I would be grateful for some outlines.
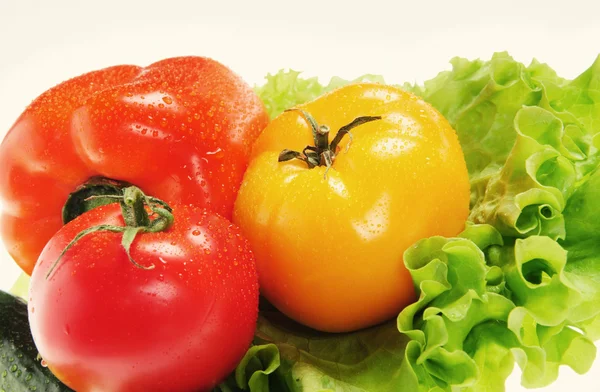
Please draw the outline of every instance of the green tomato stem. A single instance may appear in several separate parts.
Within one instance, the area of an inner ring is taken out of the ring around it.
[[[122,194],[118,195],[111,194],[105,195],[92,195],[82,201],[97,199],[101,199],[104,204],[119,201],[125,226],[105,225],[94,226],[81,231],[70,241],[50,268],[45,276],[47,280],[55,270],[65,253],[82,238],[90,234],[101,231],[106,231],[119,233],[123,233],[122,239],[121,243],[130,261],[138,268],[149,270],[155,268],[154,264],[147,266],[142,265],[136,262],[132,257],[130,253],[131,246],[138,234],[165,231],[173,224],[174,220],[171,207],[162,200],[147,196],[138,188],[134,186],[129,186],[121,190]]]

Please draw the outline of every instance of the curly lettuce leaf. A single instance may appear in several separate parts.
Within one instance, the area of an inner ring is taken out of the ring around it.
[[[230,392],[246,390],[255,391],[268,391],[272,382],[269,378],[280,366],[281,363],[279,349],[275,344],[265,344],[263,345],[253,345],[247,352],[238,365],[235,372],[215,389],[215,392]]]
[[[229,379],[216,390],[222,392],[247,390],[253,392],[358,392],[411,390],[418,386],[416,376],[403,366],[408,338],[399,333],[394,322],[348,334],[325,334],[300,326],[276,311],[264,311],[259,318],[254,345],[248,352]]]
[[[500,171],[490,176],[481,196],[472,207],[470,218],[473,222],[493,224],[504,235],[516,237],[525,237],[531,235],[544,235],[556,239],[565,237],[564,219],[561,213],[565,206],[566,199],[576,180],[576,173],[572,161],[561,155],[558,149],[562,146],[560,140],[563,130],[560,120],[547,111],[538,107],[524,107],[515,115],[514,124],[517,136],[510,154]]]
[[[578,321],[578,326],[595,339],[600,339],[600,202],[600,168],[598,168],[587,177],[585,182],[579,186],[567,203],[565,210],[567,237],[560,243],[568,252],[568,262],[565,270],[567,275],[577,286],[583,298],[582,304],[571,309],[571,319]]]
[[[588,371],[597,354],[594,341],[600,338],[600,205],[597,201],[600,191],[600,59],[573,81],[561,78],[547,65],[534,61],[527,67],[504,53],[497,53],[488,61],[453,58],[452,68],[419,86],[403,86],[437,107],[456,130],[464,152],[471,181],[471,212],[466,230],[455,238],[434,237],[421,240],[405,253],[404,262],[412,276],[420,299],[400,312],[395,327],[390,323],[352,334],[330,335],[285,327],[262,317],[258,327],[256,347],[277,348],[279,362],[254,359],[250,362],[263,364],[259,371],[247,366],[238,369],[236,387],[256,392],[279,391],[376,391],[397,390],[421,392],[504,392],[504,382],[516,364],[522,369],[522,385],[532,388],[545,386],[557,379],[561,365],[570,367],[579,374]],[[256,89],[273,115],[350,81],[339,80],[324,87],[315,79],[303,79],[295,71],[268,76],[266,85]],[[254,388],[249,384],[253,376],[267,381]],[[384,344],[379,334],[390,340]]]
[[[511,372],[516,360],[523,372],[522,384],[529,387],[542,387],[557,379],[559,365],[566,365],[581,373],[588,371],[595,357],[595,346],[589,338],[571,328],[570,307],[579,303],[580,297],[565,274],[566,252],[550,237],[536,236],[517,240],[513,245],[504,245],[490,225],[470,226],[459,238],[450,239],[434,237],[420,241],[405,253],[405,262],[420,292],[419,300],[402,311],[398,319],[399,330],[411,338],[410,344],[419,347],[419,355],[410,363],[416,373],[426,375],[420,384],[431,388],[434,381],[440,390],[489,391],[504,391],[503,382]],[[500,280],[505,280],[504,290],[497,289]],[[449,355],[460,363],[448,362]],[[481,240],[488,234],[486,241]]]
[[[470,61],[460,58],[451,59],[452,70],[440,73],[437,77],[425,82],[423,86],[414,86],[413,91],[435,107],[444,115],[457,131],[471,177],[476,177],[489,170],[496,170],[502,166],[511,150],[516,138],[516,133],[512,126],[515,115],[524,105],[536,105],[542,96],[542,88],[535,84],[524,65],[515,61],[506,53],[495,53],[490,61],[485,62],[480,60]]]

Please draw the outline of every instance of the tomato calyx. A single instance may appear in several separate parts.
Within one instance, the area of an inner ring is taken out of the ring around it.
[[[133,185],[127,182],[103,177],[99,176],[95,176],[79,186],[75,191],[70,194],[62,209],[62,216],[63,224],[66,224],[80,215],[97,207],[115,202],[113,196],[122,196],[124,189]]]
[[[319,125],[311,114],[301,109],[292,108],[285,111],[299,111],[311,128],[315,145],[305,147],[302,152],[286,149],[279,154],[278,161],[283,162],[295,159],[301,160],[306,163],[309,169],[319,166],[326,166],[328,171],[335,159],[339,144],[343,139],[347,134],[352,142],[352,135],[349,131],[358,126],[373,121],[381,119],[381,116],[361,116],[356,118],[348,124],[340,128],[331,142],[329,144],[329,134],[330,128],[326,125]],[[351,146],[349,142],[347,149]]]
[[[138,234],[143,233],[147,233],[158,232],[166,230],[173,224],[174,218],[171,207],[162,200],[152,197],[147,196],[138,188],[134,186],[130,186],[120,190],[121,194],[90,195],[82,201],[88,201],[96,199],[100,199],[104,205],[118,200],[120,204],[125,226],[106,225],[106,224],[90,227],[78,233],[67,245],[56,260],[49,269],[46,278],[49,278],[59,263],[65,253],[82,238],[94,232],[105,231],[118,233],[122,233],[122,245],[130,261],[138,268],[148,270],[155,268],[154,264],[146,266],[139,264],[131,257],[130,250],[131,244]]]

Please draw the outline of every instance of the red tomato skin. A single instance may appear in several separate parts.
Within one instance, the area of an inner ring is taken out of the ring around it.
[[[129,182],[141,188],[145,193],[162,199],[170,203],[193,204],[208,208],[227,218],[231,218],[234,200],[248,164],[252,143],[268,122],[268,115],[260,99],[241,78],[219,62],[203,57],[188,56],[166,59],[144,68],[131,65],[122,65],[88,73],[60,84],[37,97],[15,122],[0,146],[0,202],[3,206],[0,231],[6,247],[19,266],[29,275],[45,243],[62,226],[61,210],[69,194],[91,177],[98,176]]]
[[[248,348],[253,337],[258,313],[258,281],[253,254],[237,228],[220,216],[195,207],[179,206],[174,207],[175,223],[166,232],[138,234],[131,247],[131,254],[135,261],[145,266],[154,265],[154,269],[142,270],[129,261],[121,244],[121,233],[98,232],[84,237],[65,253],[58,266],[46,280],[47,272],[69,241],[81,230],[99,224],[123,225],[119,205],[111,204],[86,213],[61,228],[44,249],[32,274],[29,303],[29,316],[33,337],[40,353],[51,369],[62,381],[78,392],[193,391],[206,391],[222,380],[233,370]]]

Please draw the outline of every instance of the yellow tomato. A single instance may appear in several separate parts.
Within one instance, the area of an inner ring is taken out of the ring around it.
[[[373,325],[394,317],[407,305],[415,300],[415,292],[411,278],[403,263],[403,252],[419,239],[435,235],[454,236],[464,228],[469,206],[469,184],[466,164],[455,132],[443,116],[422,99],[395,87],[367,83],[345,86],[282,114],[270,123],[255,142],[253,155],[235,204],[234,221],[250,241],[256,257],[262,294],[283,313],[302,324],[322,331],[335,332],[350,331]],[[361,120],[335,147],[337,130],[364,116],[375,116]]]

